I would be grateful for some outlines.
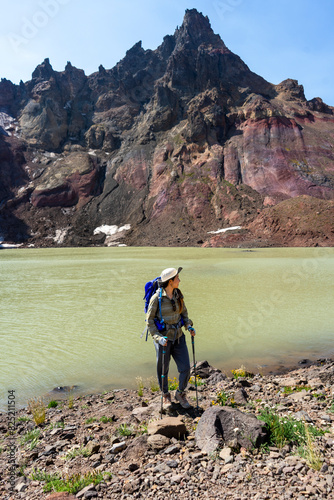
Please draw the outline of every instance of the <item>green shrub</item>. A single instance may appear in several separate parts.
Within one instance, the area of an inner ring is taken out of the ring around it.
[[[88,457],[92,454],[90,452],[87,448],[83,447],[79,447],[81,448],[74,448],[68,451],[65,456],[65,460],[70,460],[78,456]]]
[[[22,437],[20,441],[22,445],[25,445],[28,449],[33,450],[37,445],[39,441],[40,429],[34,429],[30,431],[29,431],[23,436]]]
[[[59,474],[50,474],[38,469],[39,470],[35,470],[33,467],[30,477],[31,480],[36,481],[43,482],[41,481],[50,482],[60,478]]]
[[[49,402],[48,407],[49,408],[56,408],[58,406],[58,402],[53,400]]]
[[[88,418],[85,422],[87,424],[89,424],[97,421],[97,418],[93,417]]]
[[[221,391],[217,393],[217,396],[216,401],[212,401],[212,405],[229,406],[234,407],[238,406],[234,399],[234,393],[226,393],[225,391]]]
[[[100,419],[101,422],[104,423],[110,423],[114,421],[113,418],[114,417],[110,417],[102,416]]]
[[[290,394],[294,392],[302,392],[300,391],[305,390],[307,391],[313,388],[309,387],[310,386],[304,386],[298,385],[294,387],[290,386],[285,386],[283,390],[283,393],[286,394]]]
[[[295,419],[291,416],[287,416],[281,417],[275,413],[272,409],[267,408],[267,409],[262,410],[259,419],[265,422],[269,434],[270,444],[279,448],[281,448],[287,444],[298,445],[304,445],[307,441],[306,427],[304,422]],[[308,427],[310,435],[314,438],[316,436],[322,435],[325,433],[313,426]]]
[[[33,474],[34,480],[45,481],[44,492],[52,492],[50,491],[59,492],[65,491],[75,495],[79,491],[92,483],[96,485],[104,480],[102,473],[94,472],[90,472],[83,475],[79,474],[70,475],[62,478],[57,474],[48,474],[41,472]]]
[[[130,425],[130,427],[127,426],[127,424],[121,424],[117,429],[116,431],[118,435],[123,436],[128,436],[132,435],[133,431],[133,429]]]

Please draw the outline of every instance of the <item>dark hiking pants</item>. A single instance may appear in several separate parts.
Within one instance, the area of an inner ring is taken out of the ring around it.
[[[168,375],[170,360],[171,356],[176,363],[179,375],[179,391],[182,392],[186,389],[190,376],[190,363],[188,351],[184,334],[173,343],[172,341],[168,341],[166,346],[162,346],[158,343],[154,341],[157,357],[157,374],[160,390],[162,390],[162,378],[163,380],[163,393],[168,393]],[[164,367],[162,367],[162,360],[164,357]]]

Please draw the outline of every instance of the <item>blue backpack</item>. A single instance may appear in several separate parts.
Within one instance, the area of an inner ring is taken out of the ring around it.
[[[156,317],[154,321],[158,330],[161,331],[165,330],[165,326],[161,311],[162,290],[159,286],[160,276],[151,281],[148,281],[145,285],[145,295],[143,299],[145,302],[144,311],[146,315],[151,298],[158,289],[160,289],[159,298],[159,306],[161,321],[159,321]],[[146,328],[141,335],[142,337],[146,329],[146,342],[148,337],[148,327]]]

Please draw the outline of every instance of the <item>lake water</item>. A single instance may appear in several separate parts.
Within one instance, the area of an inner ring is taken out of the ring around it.
[[[195,342],[197,360],[207,360],[227,373],[232,369],[245,365],[248,369],[263,372],[282,366],[291,366],[302,358],[314,359],[333,355],[334,311],[333,305],[334,285],[334,248],[296,248],[245,250],[240,249],[130,248],[17,249],[0,251],[0,306],[1,357],[0,362],[0,411],[4,409],[8,390],[15,389],[17,406],[24,406],[30,398],[44,394],[57,386],[78,386],[82,392],[96,392],[118,387],[136,387],[135,377],[148,378],[155,375],[155,353],[151,338],[147,342],[139,336],[144,328],[143,289],[145,282],[157,276],[163,268],[183,266],[180,287],[184,294],[189,314],[197,331]],[[177,375],[173,367],[171,376]]]

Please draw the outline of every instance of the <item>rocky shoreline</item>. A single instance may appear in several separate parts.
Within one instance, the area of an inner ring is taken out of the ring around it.
[[[187,411],[174,402],[170,413],[160,418],[161,398],[152,382],[138,380],[138,390],[120,389],[101,394],[77,397],[69,391],[67,400],[49,404],[44,400],[45,421],[37,426],[34,420],[36,416],[33,401],[29,408],[16,411],[15,429],[11,424],[8,412],[0,414],[0,497],[5,500],[21,498],[27,500],[73,498],[128,499],[154,498],[175,499],[286,499],[295,498],[301,500],[310,498],[333,499],[334,445],[334,362],[330,360],[319,360],[312,365],[295,369],[286,374],[252,375],[237,370],[233,379],[231,373],[225,374],[204,362],[198,364],[197,369],[199,376],[197,391],[199,409],[196,408],[196,392],[194,384],[190,384],[188,396],[194,407]],[[318,436],[306,442],[304,448],[296,445],[292,439],[282,439],[281,446],[273,445],[269,429],[260,418],[265,413],[276,416],[282,426],[289,422],[317,430]],[[10,482],[10,451],[15,448],[15,481]],[[55,492],[55,484],[73,485],[73,492]],[[257,428],[257,437],[251,437],[252,430],[241,432],[248,421]],[[48,401],[57,400],[54,395]]]

